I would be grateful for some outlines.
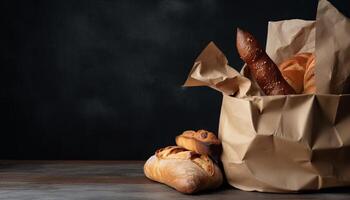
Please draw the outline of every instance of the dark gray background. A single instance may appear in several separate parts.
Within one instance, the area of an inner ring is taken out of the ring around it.
[[[120,0],[112,1],[103,0],[31,1],[2,1],[3,16],[5,29],[1,47],[2,62],[1,71],[1,112],[2,118],[0,146],[0,159],[147,159],[158,147],[174,144],[174,137],[187,129],[206,129],[217,132],[221,100],[221,94],[208,88],[181,88],[195,58],[210,41],[214,41],[227,56],[231,65],[239,68],[242,64],[236,52],[234,42],[235,28],[239,26],[255,34],[264,46],[268,21],[297,18],[306,19],[314,19],[316,13],[317,1],[294,0],[284,1],[253,1],[175,0],[143,1]],[[333,1],[341,11],[350,17],[350,1]]]

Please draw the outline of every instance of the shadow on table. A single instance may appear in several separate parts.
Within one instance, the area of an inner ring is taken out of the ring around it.
[[[329,188],[318,190],[303,191],[299,192],[281,193],[262,192],[252,191],[245,191],[235,188],[227,183],[225,183],[219,188],[214,190],[204,191],[197,193],[197,195],[207,195],[219,193],[225,193],[229,192],[238,193],[243,193],[260,194],[267,194],[274,195],[272,194],[285,195],[289,195],[316,194],[349,194],[350,196],[350,187],[339,187]]]

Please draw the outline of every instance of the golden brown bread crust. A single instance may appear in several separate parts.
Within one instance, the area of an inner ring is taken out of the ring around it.
[[[315,76],[315,66],[316,62],[315,61],[315,56],[313,53],[312,55],[308,60],[306,66],[306,68],[304,76],[304,89],[303,93],[307,94],[311,94],[316,93]]]
[[[299,53],[288,59],[284,61],[278,66],[284,78],[293,89],[299,94],[303,92],[304,88],[304,77],[306,65],[308,61],[312,55],[312,53]]]
[[[276,65],[261,47],[256,39],[249,33],[238,28],[237,31],[236,46],[239,54],[241,58],[247,65],[249,69],[252,76],[257,82],[266,95],[282,95],[295,94],[294,90],[287,82],[283,77],[281,73]]]
[[[222,183],[223,179],[221,171],[218,167],[208,156],[199,154],[195,152],[187,150],[178,146],[171,146],[157,150],[155,154],[148,159],[144,166],[144,173],[149,179],[163,183],[183,193],[191,194],[206,189],[213,189],[219,187]]]
[[[180,135],[176,137],[176,143],[177,145],[185,148],[186,149],[194,151],[200,154],[209,155],[216,159],[218,159],[222,151],[222,148],[221,143],[216,136],[216,135],[211,132],[204,130],[192,131],[194,130],[189,130],[184,132]]]

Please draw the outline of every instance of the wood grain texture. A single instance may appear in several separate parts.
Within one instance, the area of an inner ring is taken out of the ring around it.
[[[144,177],[143,170],[144,161],[0,161],[0,199],[10,200],[15,199],[72,199],[76,200],[85,199],[96,199],[100,200],[105,199],[114,199],[112,200],[127,199],[133,200],[140,199],[177,199],[181,200],[196,199],[218,199],[222,200],[231,199],[265,200],[270,199],[277,199],[300,200],[307,199],[344,200],[350,199],[350,192],[349,188],[342,188],[325,190],[315,193],[291,194],[274,194],[251,192],[246,192],[235,189],[227,185],[222,186],[220,189],[210,192],[196,195],[184,195],[164,185],[151,181]]]

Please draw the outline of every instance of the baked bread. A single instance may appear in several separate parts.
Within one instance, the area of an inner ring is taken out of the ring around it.
[[[222,148],[221,143],[216,136],[216,135],[211,132],[204,130],[192,131],[194,130],[187,130],[189,131],[185,131],[180,135],[176,137],[176,144],[186,149],[194,151],[200,154],[208,155],[216,159],[218,159],[222,151]]]
[[[316,92],[315,77],[315,64],[316,64],[315,60],[315,56],[313,53],[308,60],[306,64],[305,74],[304,75],[304,89],[303,93],[307,94],[311,94]]]
[[[293,89],[299,94],[303,92],[304,88],[304,77],[306,65],[309,59],[312,55],[312,53],[299,53],[288,59],[284,61],[278,66],[284,78]]]
[[[236,46],[239,54],[241,58],[247,65],[252,76],[266,95],[282,95],[295,94],[294,90],[287,82],[283,77],[281,73],[276,65],[261,47],[257,40],[249,33],[238,28],[237,31]]]
[[[190,151],[178,146],[168,146],[170,147],[163,148],[156,151],[155,155],[151,156],[146,162],[144,166],[144,172],[147,177],[152,180],[163,183],[183,193],[190,194],[204,190],[217,188],[223,183],[223,177],[221,172],[217,165],[206,155],[201,155],[193,151]]]

